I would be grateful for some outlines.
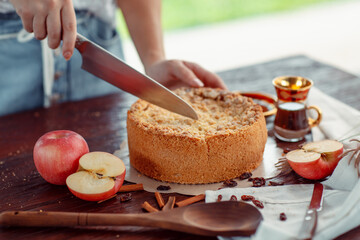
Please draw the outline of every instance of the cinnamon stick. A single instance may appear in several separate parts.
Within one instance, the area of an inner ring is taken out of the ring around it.
[[[142,205],[142,208],[149,212],[158,212],[159,210],[150,205],[146,200]]]
[[[165,204],[162,196],[159,192],[155,192],[155,197],[159,206],[160,210],[161,209],[163,208]]]
[[[178,202],[175,204],[179,207],[181,207],[189,205],[194,203],[205,199],[205,194],[199,194],[201,195],[197,195],[186,199]]]
[[[175,204],[175,200],[176,200],[175,196],[170,196],[168,199],[167,203],[166,203],[162,209],[162,211],[165,211],[173,209],[173,208]]]
[[[144,190],[143,185],[144,184],[133,184],[129,185],[125,185],[121,186],[121,187],[118,192],[126,192],[139,191]]]

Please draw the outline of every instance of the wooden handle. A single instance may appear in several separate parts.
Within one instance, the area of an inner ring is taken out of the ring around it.
[[[151,221],[149,214],[119,214],[97,213],[92,213],[50,212],[28,211],[7,211],[0,214],[0,225],[11,226],[32,226],[55,227],[88,226],[151,226],[155,225]]]
[[[0,224],[8,226],[77,226],[86,225],[87,213],[72,213],[52,212],[26,211],[7,211],[0,214]]]
[[[28,211],[8,211],[0,213],[0,226],[14,226],[37,227],[63,227],[86,226],[134,226],[155,227],[197,234],[206,235],[208,234],[206,230],[198,229],[198,227],[190,226],[184,223],[183,219],[175,216],[170,213],[172,215],[165,215],[164,212],[137,214],[125,214],[103,213],[92,213],[50,212]]]

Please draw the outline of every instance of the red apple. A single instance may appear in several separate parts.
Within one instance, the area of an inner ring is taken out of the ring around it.
[[[81,156],[90,151],[84,138],[80,135],[72,131],[66,130],[57,130],[45,134],[38,139],[34,147],[33,154],[34,162],[37,169],[41,176],[49,183],[60,185],[64,185],[68,176],[78,170],[78,163]]]
[[[341,158],[341,154],[343,153],[343,144],[337,141],[333,140],[322,140],[324,141],[312,142],[304,145],[302,149],[294,150],[286,154],[286,158],[288,162],[294,171],[299,175],[307,179],[316,180],[322,179],[332,174],[338,163]]]
[[[81,199],[89,201],[98,201],[106,199],[117,193],[122,185],[125,177],[126,169],[122,160],[112,154],[104,152],[91,152],[82,156],[79,161],[79,168],[78,172],[72,174],[66,179],[66,183],[70,191],[76,196]]]

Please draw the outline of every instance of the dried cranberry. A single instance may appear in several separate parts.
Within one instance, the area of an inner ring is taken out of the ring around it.
[[[249,178],[253,175],[252,174],[251,172],[246,172],[242,174],[241,174],[239,178],[240,180],[244,180]]]
[[[227,180],[223,182],[224,185],[228,187],[233,187],[237,186],[237,182],[233,180]]]
[[[261,185],[265,185],[266,181],[265,178],[261,177],[260,180],[260,182],[263,184]]]
[[[261,182],[253,182],[253,187],[261,187],[262,186]]]
[[[251,178],[248,178],[249,183],[250,182],[253,181],[253,178],[249,177]]]
[[[161,185],[157,187],[157,190],[162,191],[166,191],[171,189],[171,187],[169,186]]]
[[[279,217],[281,221],[286,221],[287,219],[287,217],[283,211],[282,214],[281,212]]]
[[[122,194],[120,197],[120,202],[126,202],[132,200],[132,196],[131,193],[125,193],[127,194]]]
[[[257,178],[253,178],[253,187],[260,187],[265,185],[266,181],[263,177],[255,177]]]
[[[222,194],[218,195],[217,202],[220,202],[222,199],[222,195],[220,195]]]
[[[243,201],[249,201],[254,199],[254,197],[250,195],[242,195],[241,198]]]
[[[230,201],[237,201],[237,197],[234,195],[233,194],[230,198]]]
[[[263,207],[264,209],[264,206],[262,202],[258,200],[253,199],[252,201],[255,206],[262,209]]]

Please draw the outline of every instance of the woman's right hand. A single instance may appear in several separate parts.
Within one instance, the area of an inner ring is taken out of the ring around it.
[[[48,36],[48,44],[50,48],[55,49],[60,45],[60,41],[63,40],[62,50],[64,58],[69,61],[73,53],[76,39],[76,18],[72,0],[10,0],[10,1],[16,10],[17,14],[21,17],[24,29],[29,32],[34,32],[35,38],[39,40],[42,40]]]

